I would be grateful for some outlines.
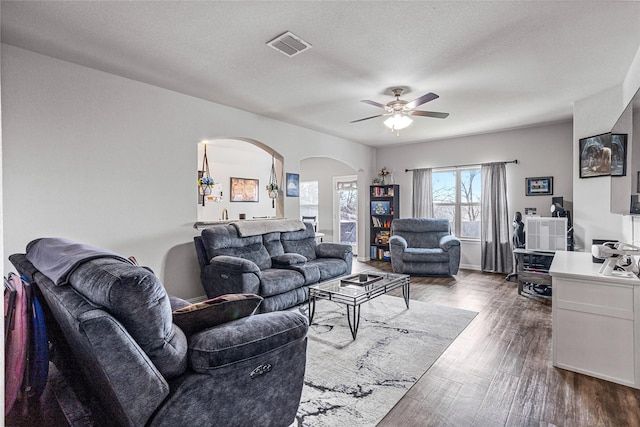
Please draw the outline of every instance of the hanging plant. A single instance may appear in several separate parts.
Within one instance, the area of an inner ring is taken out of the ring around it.
[[[278,195],[279,186],[277,182],[276,175],[274,159],[274,155],[272,153],[272,162],[270,174],[269,182],[266,186],[266,188],[268,195],[272,200],[272,208],[275,208],[275,200]]]
[[[198,180],[198,186],[206,186],[213,187],[215,184],[214,179],[209,176],[204,176]]]
[[[270,183],[266,185],[266,189],[268,192],[277,191],[279,190],[279,187],[277,183]]]
[[[201,172],[202,176],[198,179],[198,183],[199,191],[201,196],[201,200],[202,206],[205,206],[206,196],[211,195],[215,183],[214,179],[210,175],[210,173],[207,155],[207,147],[205,143],[204,148],[204,152],[202,168]]]

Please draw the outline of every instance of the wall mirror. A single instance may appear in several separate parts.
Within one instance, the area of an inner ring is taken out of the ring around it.
[[[624,169],[620,168],[621,173],[613,174],[610,178],[611,182],[610,203],[612,213],[625,214],[630,214],[633,210],[632,205],[635,198],[636,208],[640,209],[640,158],[640,91],[639,89],[612,129],[612,135],[619,135],[618,140],[624,140],[623,135],[626,135],[626,151],[624,154]],[[636,214],[640,214],[639,210]]]

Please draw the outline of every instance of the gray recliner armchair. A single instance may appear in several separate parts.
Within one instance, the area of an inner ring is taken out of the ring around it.
[[[422,275],[449,276],[457,274],[460,261],[460,240],[451,234],[449,221],[445,219],[425,218],[403,218],[393,220],[391,226],[391,236],[389,241],[393,271],[397,273]]]
[[[302,390],[306,362],[307,318],[299,313],[287,311],[251,315],[256,305],[243,308],[244,301],[261,303],[261,297],[248,295],[237,304],[224,302],[238,297],[232,296],[207,303],[195,304],[169,296],[156,276],[150,271],[105,250],[61,239],[39,239],[30,243],[25,254],[14,254],[9,257],[15,268],[35,286],[47,315],[48,335],[53,347],[52,360],[92,418],[86,425],[146,427],[175,426],[264,426],[287,427],[294,421]],[[217,307],[229,307],[225,312]]]

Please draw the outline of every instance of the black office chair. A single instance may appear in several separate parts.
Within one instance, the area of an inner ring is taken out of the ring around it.
[[[523,248],[525,247],[525,236],[524,227],[525,225],[522,221],[522,216],[521,212],[517,211],[514,216],[514,219],[512,223],[514,228],[512,235],[512,249]],[[506,280],[509,281],[513,277],[518,278],[517,269],[518,257],[513,257],[515,258],[514,267],[514,271],[506,276]]]

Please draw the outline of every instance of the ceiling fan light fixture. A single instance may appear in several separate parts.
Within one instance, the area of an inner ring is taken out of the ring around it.
[[[409,126],[413,121],[409,116],[401,113],[395,113],[384,121],[384,124],[393,131],[401,130]]]

